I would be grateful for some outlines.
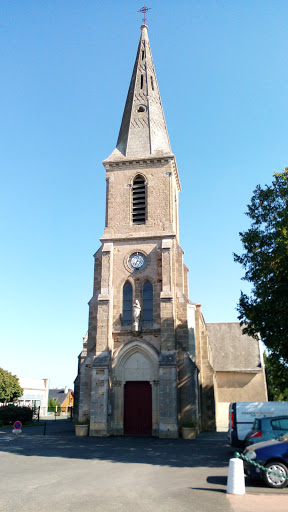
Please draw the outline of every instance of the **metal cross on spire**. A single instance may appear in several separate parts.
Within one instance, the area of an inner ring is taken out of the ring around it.
[[[136,12],[140,12],[144,14],[143,21],[144,25],[146,25],[146,15],[147,11],[151,9],[151,8],[146,7],[144,3],[144,6],[138,11]]]

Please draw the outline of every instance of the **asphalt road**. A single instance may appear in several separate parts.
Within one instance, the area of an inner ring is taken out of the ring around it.
[[[251,509],[247,501],[259,496],[258,503],[277,498],[287,501],[288,490],[271,490],[260,484],[247,483],[245,497],[232,497],[226,496],[226,484],[229,460],[233,455],[233,450],[226,444],[226,434],[216,433],[201,434],[196,440],[188,441],[180,439],[172,440],[144,437],[79,438],[75,436],[73,426],[68,420],[47,421],[45,437],[43,426],[23,428],[22,433],[17,436],[11,433],[10,429],[0,429],[0,512],[47,512],[93,512],[97,511],[110,512],[147,512],[155,509],[159,512],[211,512],[234,512]],[[258,510],[255,504],[252,511]],[[261,512],[266,511],[262,504]],[[246,504],[243,510],[244,498]]]

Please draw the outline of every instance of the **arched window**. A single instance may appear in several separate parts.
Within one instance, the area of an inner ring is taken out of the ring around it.
[[[148,281],[144,284],[143,288],[142,305],[142,319],[143,325],[145,325],[153,323],[153,285]]]
[[[146,192],[145,181],[143,177],[137,174],[133,182],[132,194],[133,192],[132,207],[132,218],[133,224],[145,224],[146,216]]]
[[[123,300],[122,321],[122,325],[131,325],[132,323],[132,314],[133,298],[133,294],[132,285],[128,282],[126,282],[123,288]]]

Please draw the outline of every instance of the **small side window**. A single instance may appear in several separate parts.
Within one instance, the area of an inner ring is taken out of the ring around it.
[[[284,430],[288,432],[288,418],[281,418],[283,419],[279,420],[280,428],[282,430]]]
[[[280,422],[279,420],[272,420],[271,422],[272,430],[279,430],[281,429]]]

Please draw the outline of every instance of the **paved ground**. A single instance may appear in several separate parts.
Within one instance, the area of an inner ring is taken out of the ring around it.
[[[23,428],[22,433],[17,437],[6,429],[0,430],[0,512],[11,512],[17,510],[24,512],[88,512],[92,511],[115,512],[150,512],[156,508],[157,512],[211,512],[246,512],[287,511],[288,490],[272,490],[258,484],[247,482],[245,496],[226,496],[226,484],[229,459],[234,453],[226,443],[226,434],[201,434],[196,441],[174,440],[164,440],[146,437],[83,438],[75,437],[73,427],[68,420],[46,421],[46,435],[44,436],[44,426]]]

